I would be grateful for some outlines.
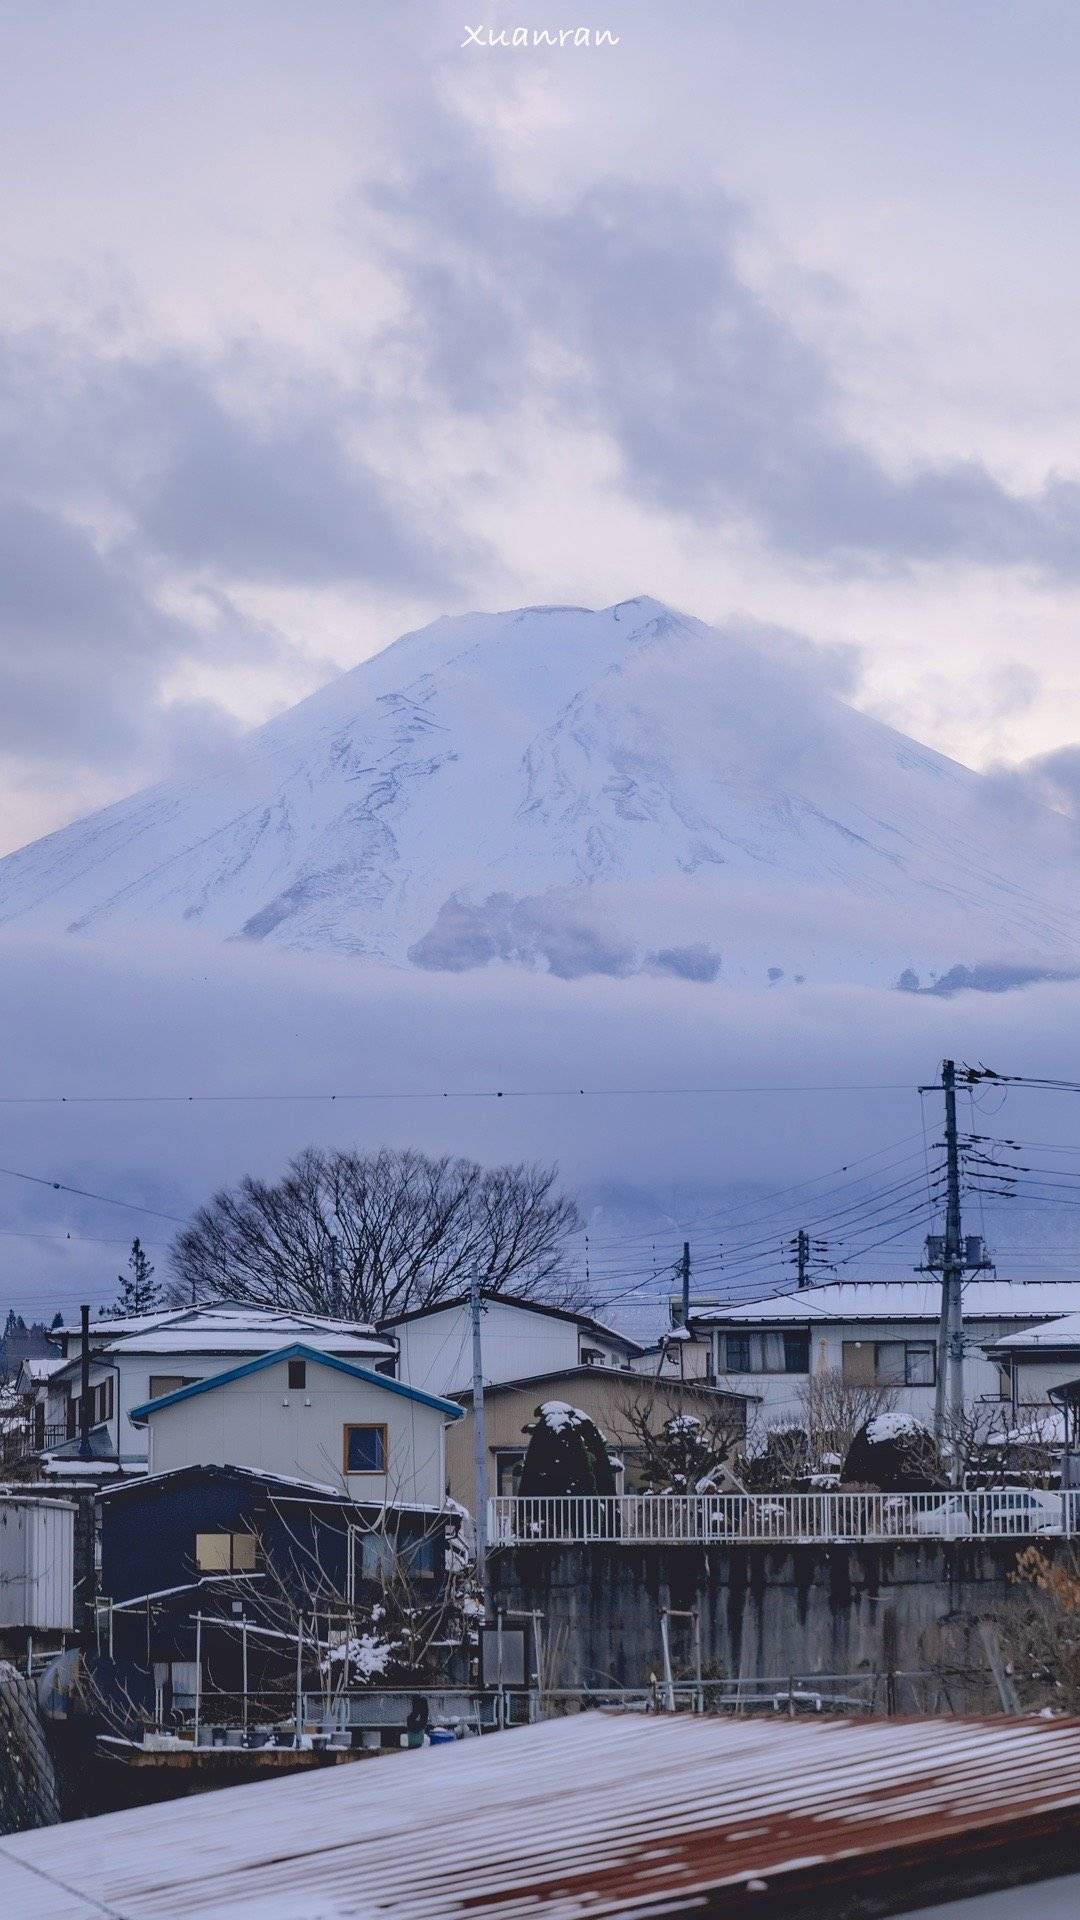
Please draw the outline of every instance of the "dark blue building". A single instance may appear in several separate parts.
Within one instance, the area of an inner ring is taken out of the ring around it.
[[[329,1489],[234,1466],[193,1466],[112,1486],[101,1493],[101,1562],[97,1681],[121,1722],[147,1713],[157,1722],[180,1722],[192,1711],[196,1693],[226,1721],[244,1692],[260,1697],[263,1717],[282,1718],[294,1700],[298,1649],[308,1689],[316,1689],[332,1649],[370,1632],[371,1619],[436,1617],[446,1597],[448,1515],[427,1509],[363,1506]]]

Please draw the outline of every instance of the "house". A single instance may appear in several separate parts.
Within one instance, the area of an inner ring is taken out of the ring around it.
[[[131,1410],[251,1358],[299,1341],[313,1349],[384,1372],[395,1371],[395,1342],[364,1325],[288,1311],[242,1306],[191,1306],[124,1318],[103,1318],[91,1324],[91,1462],[80,1462],[81,1333],[78,1326],[62,1326],[53,1337],[62,1345],[61,1364],[47,1377],[43,1449],[52,1464],[66,1473],[146,1470],[148,1446],[147,1428],[132,1421]]]
[[[680,1416],[718,1423],[735,1446],[745,1437],[749,1397],[697,1381],[655,1380],[624,1370],[586,1365],[485,1385],[484,1402],[488,1495],[515,1495],[537,1407],[547,1401],[567,1402],[591,1417],[619,1462],[620,1491],[635,1492],[640,1484],[640,1434],[629,1414],[634,1409],[657,1434],[669,1419]],[[465,1417],[447,1436],[448,1485],[452,1497],[471,1510],[475,1504],[474,1427],[470,1390],[459,1395]]]
[[[443,1505],[446,1476],[444,1433],[447,1424],[463,1417],[459,1405],[299,1341],[175,1388],[130,1409],[127,1416],[134,1428],[148,1433],[148,1467],[153,1476],[198,1464],[251,1468],[338,1488],[352,1500],[379,1506],[419,1505],[437,1509]]]
[[[514,1298],[493,1290],[482,1291],[482,1356],[485,1383],[586,1366],[627,1369],[643,1351],[640,1344],[582,1311]],[[380,1332],[393,1336],[399,1350],[398,1377],[409,1384],[442,1395],[453,1395],[472,1383],[472,1330],[469,1294],[465,1293],[380,1322]]]
[[[318,1658],[338,1620],[349,1631],[350,1613],[378,1594],[391,1569],[404,1573],[418,1605],[435,1603],[444,1587],[449,1516],[414,1506],[388,1512],[381,1502],[357,1503],[340,1489],[246,1465],[194,1465],[114,1483],[100,1494],[99,1691],[118,1707],[134,1706],[160,1724],[189,1718],[198,1689],[214,1689],[219,1711],[245,1691],[265,1695],[274,1718],[292,1706],[299,1620],[304,1621],[307,1685],[318,1685]]]
[[[898,1405],[929,1424],[934,1410],[941,1283],[933,1280],[842,1281],[827,1282],[764,1298],[691,1306],[691,1331],[711,1339],[714,1379],[738,1391],[760,1394],[762,1419],[767,1427],[799,1423],[810,1381],[824,1373],[839,1377],[853,1387],[876,1386],[893,1389]],[[997,1356],[998,1344],[1009,1336],[1061,1317],[1075,1307],[1080,1296],[1076,1281],[1018,1282],[999,1279],[973,1279],[963,1289],[966,1402],[1010,1399],[1013,1385]]]
[[[15,1394],[26,1415],[25,1451],[42,1452],[46,1444],[48,1381],[66,1364],[61,1356],[54,1353],[47,1357],[26,1358],[21,1362],[15,1382]]]
[[[1045,1408],[1050,1402],[1053,1390],[1072,1383],[1080,1372],[1080,1310],[1043,1323],[1008,1333],[988,1347],[988,1358],[1000,1370],[1003,1394],[1018,1414],[1025,1409]]]

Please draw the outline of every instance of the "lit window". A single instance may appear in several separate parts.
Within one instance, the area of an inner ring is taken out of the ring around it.
[[[197,1533],[195,1557],[197,1568],[203,1573],[251,1572],[256,1568],[256,1537],[250,1532],[220,1532]]]
[[[344,1430],[344,1471],[348,1474],[381,1474],[386,1472],[387,1437],[385,1425],[347,1425]]]

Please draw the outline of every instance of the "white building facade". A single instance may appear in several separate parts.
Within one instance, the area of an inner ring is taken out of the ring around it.
[[[463,1415],[460,1406],[301,1343],[225,1370],[132,1409],[131,1419],[148,1437],[149,1472],[159,1474],[194,1465],[244,1467],[341,1491],[357,1501],[385,1506],[442,1507],[446,1490],[445,1428]]]
[[[815,1375],[834,1374],[852,1385],[892,1388],[897,1405],[929,1425],[934,1411],[941,1290],[940,1281],[833,1281],[761,1299],[691,1308],[691,1328],[697,1338],[711,1341],[711,1371],[716,1383],[761,1396],[760,1420],[767,1428],[799,1424],[808,1385]],[[965,1347],[964,1387],[966,1403],[1011,1400],[1014,1380],[999,1354],[998,1343],[1007,1337],[1060,1318],[1080,1306],[1080,1281],[1032,1282],[974,1279],[965,1286],[963,1300]]]
[[[131,1419],[133,1409],[244,1361],[297,1342],[379,1372],[396,1369],[396,1344],[370,1327],[290,1312],[243,1307],[196,1306],[125,1318],[101,1318],[90,1324],[91,1451],[95,1461],[129,1471],[146,1470],[148,1455],[147,1428]],[[80,1448],[82,1373],[80,1328],[59,1329],[63,1362],[46,1380],[42,1450],[66,1472],[75,1469]]]
[[[481,1348],[484,1381],[498,1383],[590,1365],[626,1369],[643,1352],[639,1343],[583,1313],[483,1292],[481,1310]],[[398,1377],[409,1385],[441,1395],[461,1392],[471,1384],[473,1371],[471,1308],[466,1296],[382,1322],[380,1331],[392,1335],[398,1346]]]
[[[1007,1386],[1012,1406],[1019,1413],[1024,1409],[1052,1404],[1049,1399],[1051,1391],[1075,1384],[1080,1378],[1080,1315],[1080,1311],[1072,1315],[1008,1334],[993,1349],[992,1358],[1002,1370],[1003,1388]]]

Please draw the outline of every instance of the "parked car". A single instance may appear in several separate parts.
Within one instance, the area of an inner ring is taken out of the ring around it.
[[[917,1534],[941,1538],[958,1538],[977,1534],[1006,1535],[1011,1534],[1026,1535],[1062,1531],[1062,1502],[1059,1494],[1037,1489],[1005,1488],[951,1494],[934,1508],[915,1515],[911,1524]]]

